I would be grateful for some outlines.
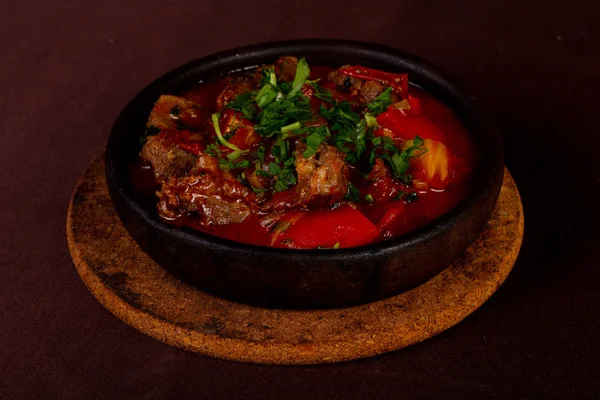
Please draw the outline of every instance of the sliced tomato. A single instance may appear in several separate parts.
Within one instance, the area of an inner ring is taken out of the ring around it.
[[[344,248],[365,245],[373,242],[379,236],[380,230],[359,211],[350,206],[342,206],[333,210],[304,212],[290,227],[280,234],[274,243],[275,247],[285,247],[299,249],[311,249],[319,247],[331,248],[336,247]]]

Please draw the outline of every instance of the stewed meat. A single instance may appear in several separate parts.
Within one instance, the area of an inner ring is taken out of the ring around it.
[[[349,168],[344,159],[344,154],[334,147],[329,145],[321,145],[315,154],[308,158],[303,157],[304,150],[301,145],[296,152],[296,170],[298,177],[298,190],[300,203],[312,208],[327,207],[332,205],[343,199],[348,189]]]
[[[282,81],[289,82],[294,80],[296,72],[298,62],[298,58],[293,56],[285,56],[279,58],[274,64],[278,75],[277,78]]]
[[[163,182],[161,191],[157,193],[159,199],[158,211],[161,216],[167,219],[174,219],[190,213],[196,213],[204,224],[222,225],[241,222],[252,212],[248,203],[252,195],[249,189],[234,179],[223,179],[210,173],[200,173],[179,178],[173,177]]]
[[[226,80],[226,88],[221,92],[217,98],[216,103],[218,109],[221,109],[238,96],[245,93],[255,90],[260,81],[259,76],[255,74],[254,75],[227,77]]]
[[[152,166],[155,176],[159,180],[166,179],[172,176],[182,176],[192,169],[196,161],[195,156],[177,147],[173,137],[169,136],[166,131],[163,133],[149,137],[142,149],[141,153],[141,157]]]
[[[201,106],[185,98],[171,95],[162,95],[155,104],[150,114],[147,126],[159,129],[178,129],[183,127],[199,129],[203,126],[208,115],[207,111]]]

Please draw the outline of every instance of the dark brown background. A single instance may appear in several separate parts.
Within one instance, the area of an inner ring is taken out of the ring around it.
[[[0,235],[0,398],[231,398],[594,398],[600,394],[599,296],[600,270],[600,195],[600,106],[600,12],[597,1],[373,1],[265,1],[250,9],[243,1],[91,1],[2,1],[0,20],[1,149],[0,214],[3,229]],[[138,333],[113,317],[87,292],[72,266],[65,240],[65,216],[72,188],[92,159],[102,150],[110,128],[119,111],[134,94],[155,77],[187,61],[223,49],[256,42],[306,37],[336,37],[378,42],[402,48],[447,67],[484,98],[494,110],[505,135],[507,163],[522,192],[526,218],[526,234],[520,258],[507,282],[481,309],[454,328],[422,344],[376,358],[342,364],[307,367],[256,366],[216,360],[177,350]]]

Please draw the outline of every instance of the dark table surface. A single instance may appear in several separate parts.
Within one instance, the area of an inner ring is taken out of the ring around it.
[[[34,1],[2,3],[0,18],[0,86],[1,90],[0,207],[2,228],[0,235],[0,399],[24,398],[107,399],[130,398],[509,398],[600,398],[599,284],[600,280],[600,155],[600,9],[597,1],[382,1],[378,2],[266,1],[250,8],[244,1]],[[91,296],[74,270],[65,241],[65,216],[72,189],[92,159],[101,152],[114,119],[127,101],[151,80],[182,63],[219,50],[252,43],[305,37],[334,37],[377,42],[405,49],[444,66],[464,81],[491,106],[504,133],[508,165],[521,190],[526,216],[526,231],[521,254],[509,279],[485,305],[457,326],[419,345],[370,359],[332,365],[297,367],[260,366],[217,360],[175,349],[141,334],[116,319]]]

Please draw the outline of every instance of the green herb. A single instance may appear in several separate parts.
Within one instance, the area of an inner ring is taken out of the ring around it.
[[[261,109],[276,99],[276,98],[279,93],[271,84],[265,84],[258,93],[256,97],[256,102]]]
[[[340,242],[336,242],[333,247],[319,246],[316,247],[316,249],[323,250],[335,249],[339,249],[341,244]]]
[[[244,172],[242,172],[237,176],[237,180],[241,182],[243,184],[252,189],[255,194],[258,194],[263,193],[269,191],[269,189],[263,188],[258,188],[249,183],[247,180]]]
[[[282,191],[287,189],[291,186],[295,185],[297,182],[297,180],[294,169],[290,167],[285,167],[287,168],[282,169],[280,173],[277,175],[275,184],[273,188],[275,192]]]
[[[359,203],[360,201],[360,194],[359,190],[355,185],[350,182],[349,181],[347,192],[345,196],[345,199],[352,202]]]
[[[367,126],[370,127],[375,128],[379,126],[375,116],[371,115],[373,114],[365,113],[364,115]]]
[[[409,203],[411,203],[417,200],[418,198],[418,194],[415,192],[413,192],[406,195],[405,201]]]
[[[271,149],[271,153],[275,159],[276,162],[281,162],[287,159],[289,157],[287,157],[289,150],[289,142],[285,141],[283,141],[273,145]]]
[[[406,195],[406,192],[402,191],[399,191],[394,197],[393,199],[396,200],[402,200],[403,196]]]
[[[233,150],[233,152],[227,155],[229,160],[233,160],[239,157],[239,156],[248,152],[248,150],[243,150],[231,143],[226,140],[221,133],[219,125],[219,115],[220,114],[216,113],[211,116],[215,131],[219,140],[221,144]]]
[[[226,108],[241,112],[247,119],[254,120],[256,111],[254,98],[255,92],[247,92],[249,93],[244,93],[238,96],[227,104]]]
[[[262,163],[264,163],[265,157],[265,147],[261,145],[257,150],[257,156],[258,160]]]
[[[284,167],[290,167],[294,165],[295,163],[295,157],[288,157],[284,162]]]
[[[281,173],[281,168],[277,163],[273,162],[272,162],[268,164],[268,169],[271,175],[277,175]]]
[[[285,99],[275,101],[267,105],[257,116],[258,123],[255,128],[258,133],[265,137],[271,137],[281,133],[281,128],[297,122],[303,122],[312,119],[312,113],[310,109],[310,104],[307,99],[298,99],[293,101]]]
[[[282,82],[278,83],[278,85],[279,88],[282,93],[286,94],[290,92],[292,88],[291,83],[287,82]]]
[[[360,121],[360,116],[356,113],[352,111],[352,103],[345,101],[338,103],[329,109],[322,105],[320,108],[320,114],[332,123],[331,130],[335,131],[353,130]]]
[[[301,89],[304,84],[310,73],[310,70],[305,58],[301,58],[298,62],[295,77],[293,81],[291,91],[287,94],[287,98],[290,99],[294,97]]]
[[[337,135],[333,137],[333,141],[337,148],[346,154],[345,161],[350,164],[354,165],[358,164],[359,160],[366,149],[366,138],[367,134],[366,129],[366,123],[364,119],[361,119],[358,123],[353,125],[351,129],[345,127],[341,127],[341,131]]]
[[[395,151],[390,155],[389,153],[384,155],[384,160],[387,161],[391,168],[394,178],[401,180],[404,182],[410,181],[410,176],[404,176],[410,165],[410,159],[421,155],[428,151],[424,147],[423,149],[424,140],[417,136],[415,136],[412,145],[400,152]],[[414,153],[418,151],[418,155]],[[385,139],[384,141],[384,147],[385,145]]]
[[[369,204],[373,204],[374,202],[374,200],[371,194],[366,194],[364,198],[367,203]]]
[[[326,139],[325,136],[317,131],[315,131],[308,136],[306,140],[307,148],[303,153],[303,158],[309,158],[315,154],[316,154],[318,148],[322,142]]]
[[[336,103],[336,101],[333,96],[331,92],[319,86],[316,82],[317,81],[311,81],[311,85],[314,89],[314,97],[318,98],[319,99],[332,104]]]
[[[266,171],[257,169],[256,172],[256,174],[263,177],[272,178],[273,176],[273,175]]]
[[[221,151],[220,147],[215,143],[212,143],[208,145],[205,151],[208,154],[214,157],[220,157],[222,152]]]
[[[262,71],[263,75],[263,83],[264,83],[262,87],[256,96],[255,100],[258,105],[261,109],[275,100],[279,94],[277,87],[276,74],[275,76],[274,68],[272,66],[264,68]]]
[[[229,170],[236,169],[246,168],[250,167],[251,164],[249,160],[243,160],[239,162],[234,162],[228,159],[223,159],[222,157],[219,161],[218,165],[219,169],[227,171]]]
[[[392,87],[388,87],[381,93],[367,106],[367,110],[372,114],[377,115],[385,111],[392,103],[391,95],[392,91]]]
[[[280,131],[281,133],[285,133],[289,131],[296,130],[301,128],[301,123],[297,121],[297,122],[284,126],[280,129]]]

